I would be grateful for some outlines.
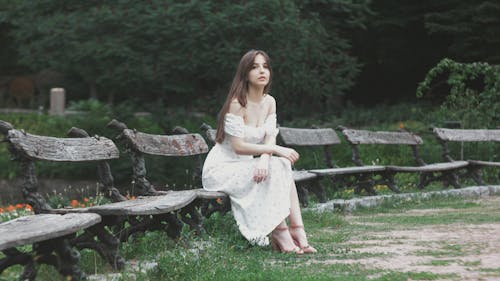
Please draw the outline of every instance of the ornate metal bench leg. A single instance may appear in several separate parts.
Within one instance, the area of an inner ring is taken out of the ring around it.
[[[470,176],[472,177],[475,182],[479,185],[486,185],[486,184],[483,179],[483,174],[480,166],[474,165],[473,165],[468,168]]]
[[[427,186],[429,183],[429,176],[425,173],[421,173],[420,176],[419,182],[417,186],[418,189],[423,190],[425,186]]]
[[[311,190],[317,197],[320,202],[323,203],[327,201],[326,193],[325,188],[321,183],[319,178],[318,178],[311,180],[311,185],[312,189]]]
[[[393,192],[397,193],[401,193],[401,192],[397,185],[395,181],[395,173],[391,172],[386,172],[388,173],[384,173],[384,175],[383,175],[386,180],[388,186]]]
[[[67,236],[45,241],[34,244],[33,247],[35,254],[35,268],[37,264],[48,264],[54,266],[62,276],[64,276],[70,280],[85,280],[87,275],[80,269],[78,264],[80,259],[80,255],[79,252],[72,248],[68,239],[74,236],[74,234]],[[23,274],[23,276],[26,272],[26,269]]]
[[[22,252],[14,248],[9,248],[11,249],[6,249],[2,251],[6,257],[0,259],[0,274],[2,274],[4,270],[12,266],[17,264],[24,265],[24,269],[21,280],[36,280],[36,270],[32,256],[28,254]]]
[[[305,183],[301,182],[297,183],[296,184],[296,185],[298,196],[300,202],[303,207],[307,207],[309,202],[309,192],[306,187]]]
[[[459,178],[456,172],[454,171],[448,171],[447,173],[446,171],[446,176],[448,183],[454,187],[456,189],[460,189],[461,187],[460,183],[459,182]]]
[[[202,217],[196,207],[203,203],[199,200],[195,200],[195,202],[193,202],[189,205],[181,209],[180,213],[182,218],[182,221],[187,224],[198,233],[205,233],[205,231],[202,226]]]
[[[97,250],[102,257],[115,269],[120,270],[124,268],[125,264],[124,258],[119,255],[120,240],[116,237],[107,231],[102,224],[98,224],[91,227],[86,230],[86,231],[90,232],[92,237],[97,236],[98,241],[90,241],[86,243],[78,243],[76,246],[79,248],[91,248]],[[107,220],[103,217],[103,221]]]

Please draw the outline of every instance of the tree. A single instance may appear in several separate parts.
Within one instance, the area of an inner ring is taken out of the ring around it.
[[[477,0],[471,1],[447,0],[436,3],[436,9],[432,12],[425,14],[425,26],[430,33],[450,38],[451,43],[449,49],[451,57],[463,61],[471,62],[476,61],[486,61],[490,63],[500,63],[500,55],[498,51],[500,48],[500,2],[492,0]]]
[[[106,2],[94,0],[83,1],[71,0],[64,1],[46,0],[33,1],[19,0],[12,3],[4,16],[13,27],[12,35],[18,45],[23,63],[34,69],[51,68],[66,73],[74,73],[89,84],[91,96],[97,97],[105,93],[118,100],[129,99],[145,94],[141,101],[160,101],[168,105],[201,106],[212,112],[217,111],[225,94],[239,58],[248,49],[256,48],[265,50],[272,56],[275,75],[272,92],[286,109],[287,114],[308,114],[330,108],[338,96],[342,96],[350,88],[360,66],[349,53],[350,44],[339,32],[343,26],[353,28],[352,20],[366,9],[366,3],[350,0],[308,1],[309,5],[302,5],[300,1],[265,0],[228,2],[219,0],[201,1],[196,0],[183,2],[170,0],[131,1],[121,0]],[[326,25],[320,14],[304,10],[312,3],[326,3],[334,11],[343,10],[333,25]]]

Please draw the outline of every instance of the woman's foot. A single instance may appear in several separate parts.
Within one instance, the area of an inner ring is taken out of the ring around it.
[[[294,242],[303,252],[304,253],[308,254],[313,253],[317,253],[317,250],[308,243],[307,237],[303,225],[291,225],[290,227],[290,231],[289,231],[294,241]]]
[[[273,231],[271,235],[271,242],[273,250],[282,252],[283,253],[287,253],[304,254],[304,250],[295,244],[288,227],[284,226],[285,227],[276,227]]]

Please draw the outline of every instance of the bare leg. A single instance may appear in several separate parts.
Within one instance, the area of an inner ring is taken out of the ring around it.
[[[273,244],[273,248],[276,250],[280,250],[282,252],[294,252],[299,254],[303,253],[301,249],[295,245],[294,241],[291,235],[290,234],[288,227],[285,221],[282,221],[273,231],[271,236]]]
[[[295,242],[299,247],[303,249],[305,253],[315,253],[316,249],[309,245],[305,231],[302,217],[300,207],[299,201],[295,184],[294,182],[290,194],[290,213],[289,217],[290,221],[290,233]]]

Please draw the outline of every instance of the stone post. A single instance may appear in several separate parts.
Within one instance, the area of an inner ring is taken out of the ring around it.
[[[50,104],[49,115],[63,115],[65,111],[65,90],[62,88],[52,88],[50,91]]]

